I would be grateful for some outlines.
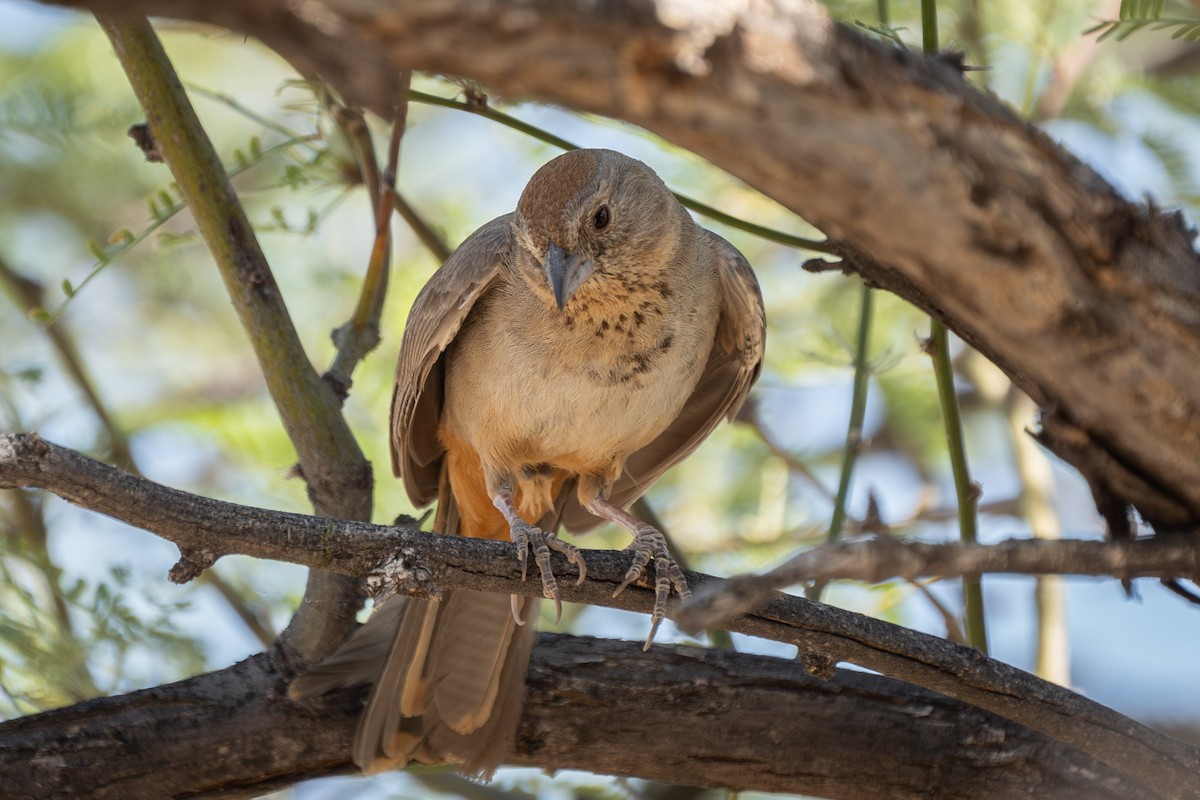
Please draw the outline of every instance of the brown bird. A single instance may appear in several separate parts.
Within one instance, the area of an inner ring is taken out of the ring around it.
[[[392,462],[415,506],[439,501],[435,527],[440,533],[513,540],[524,576],[530,550],[541,574],[544,596],[560,602],[549,553],[558,550],[586,574],[578,550],[555,536],[560,522],[576,533],[610,520],[632,533],[632,562],[618,593],[654,563],[655,603],[649,643],[665,613],[671,585],[684,597],[689,589],[660,532],[625,511],[660,475],[695,449],[722,418],[733,418],[760,371],[765,332],[761,295],[749,264],[731,244],[695,223],[655,173],[639,161],[608,150],[576,150],[548,162],[531,177],[514,213],[499,217],[473,233],[434,275],[413,304],[401,348],[392,407]],[[459,590],[431,599],[395,598],[384,605],[339,652],[291,685],[297,698],[368,680],[376,681],[356,735],[354,761],[369,772],[410,762],[453,762],[468,772],[487,773],[509,755],[522,704],[537,601],[498,595]]]

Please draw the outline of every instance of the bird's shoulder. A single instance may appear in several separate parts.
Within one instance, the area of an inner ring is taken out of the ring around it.
[[[753,269],[739,250],[718,234],[702,229],[717,257],[717,272],[721,287],[720,312],[715,344],[723,353],[736,353],[744,369],[752,373],[751,383],[760,372],[765,346],[766,325],[762,292]]]
[[[423,451],[437,446],[431,435],[409,436],[431,371],[444,351],[454,339],[476,303],[497,283],[513,255],[512,214],[506,214],[486,223],[469,236],[430,278],[415,300],[409,314],[398,358],[391,414],[393,470],[409,485],[415,477],[411,473],[434,455]],[[436,429],[436,420],[420,420],[422,429]]]

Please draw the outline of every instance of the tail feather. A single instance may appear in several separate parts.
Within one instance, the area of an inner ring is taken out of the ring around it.
[[[509,596],[457,589],[436,599],[396,597],[384,604],[337,653],[292,683],[288,694],[299,700],[337,688],[372,680],[375,684],[358,726],[353,749],[354,761],[367,773],[401,767],[413,760],[427,764],[452,762],[470,774],[488,775],[511,754],[524,698],[525,675],[536,634],[534,622],[540,601],[523,597],[516,600],[522,626],[514,622]],[[455,495],[476,499],[479,487],[470,486],[462,493],[462,475],[454,475],[457,492],[451,493],[448,471],[444,466],[435,529],[457,535],[462,520],[486,521],[488,530],[463,531],[471,534],[500,538],[507,535],[507,525],[493,507],[461,509]],[[563,505],[561,500],[539,523],[553,531]],[[471,469],[465,479],[482,483],[481,471]]]
[[[377,610],[366,624],[362,625],[340,649],[313,669],[293,680],[288,689],[289,698],[296,701],[305,700],[338,689],[375,681],[405,610],[406,598],[396,597]]]

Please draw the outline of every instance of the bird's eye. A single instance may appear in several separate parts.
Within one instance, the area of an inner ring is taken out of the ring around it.
[[[596,230],[603,230],[610,224],[610,212],[607,205],[602,205],[596,212],[593,219],[593,223]]]

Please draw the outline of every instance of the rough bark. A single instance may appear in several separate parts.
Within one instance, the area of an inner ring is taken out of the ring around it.
[[[530,97],[634,122],[708,159],[812,222],[838,242],[850,268],[935,314],[1003,369],[1055,419],[1061,433],[1045,442],[1084,472],[1097,492],[1118,508],[1128,501],[1160,528],[1200,519],[1200,370],[1200,262],[1179,219],[1123,200],[1110,185],[996,100],[970,87],[952,64],[907,53],[831,22],[818,3],[799,0],[682,3],[665,0],[529,0],[442,0],[432,3],[254,0],[232,5],[188,0],[80,0],[65,4],[109,12],[139,11],[211,22],[258,36],[307,72],[324,75],[352,98],[386,112],[398,70],[412,68],[470,77],[509,97]]]
[[[646,655],[636,643],[543,634],[531,664],[528,699],[513,763],[548,768],[576,768],[694,785],[739,787],[838,798],[1060,798],[1137,800],[1161,796],[1060,743],[997,716],[887,678],[842,670],[825,682],[804,674],[799,662],[686,647],[658,647]],[[364,692],[347,691],[301,706],[285,699],[285,670],[269,652],[232,667],[175,684],[94,701],[5,723],[0,772],[3,797],[18,800],[88,797],[133,800],[191,796],[253,796],[301,778],[350,772],[349,745]]]

